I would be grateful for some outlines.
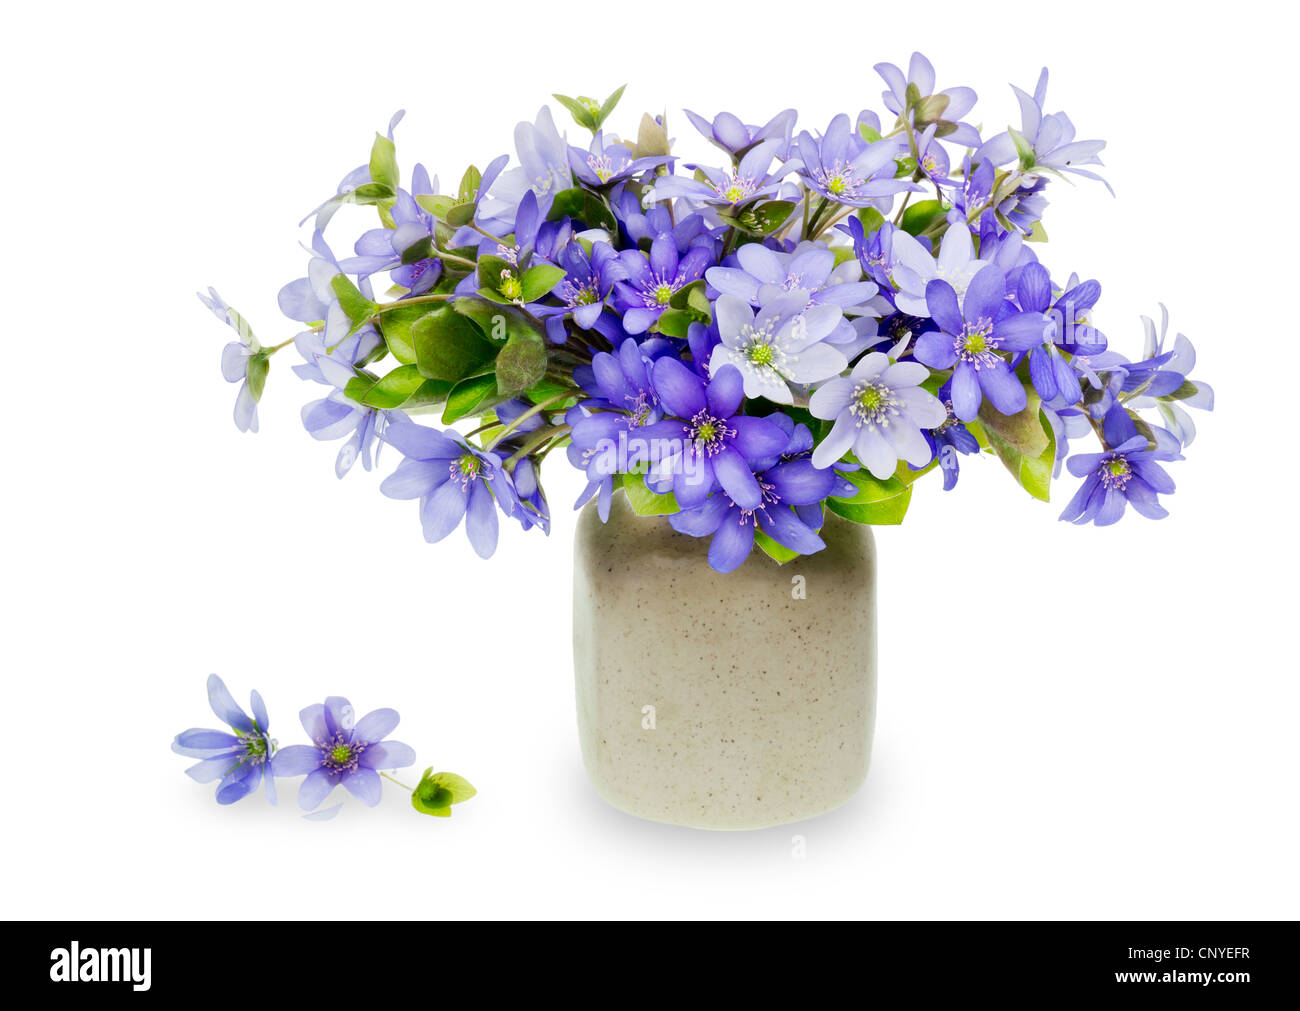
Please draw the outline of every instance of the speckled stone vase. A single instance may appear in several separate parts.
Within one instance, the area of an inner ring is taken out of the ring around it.
[[[875,553],[871,529],[828,515],[825,551],[779,566],[757,550],[738,570],[723,576],[707,566],[707,542],[676,533],[664,519],[639,517],[616,495],[608,524],[601,523],[592,503],[581,514],[575,545],[574,648],[579,735],[586,769],[600,795],[615,807],[641,818],[717,830],[756,829],[813,817],[843,804],[863,783],[869,760],[875,711]]]

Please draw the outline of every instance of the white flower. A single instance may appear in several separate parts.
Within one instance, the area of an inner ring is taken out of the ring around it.
[[[847,377],[834,377],[813,392],[808,409],[817,418],[836,421],[831,430],[813,452],[812,465],[824,469],[839,461],[850,449],[873,476],[884,481],[893,475],[900,458],[917,467],[928,464],[933,453],[921,430],[939,428],[947,419],[947,410],[939,399],[918,386],[930,376],[927,367],[915,362],[892,363],[885,353],[873,352],[864,356]]]
[[[950,227],[943,238],[937,260],[917,239],[900,229],[894,232],[892,238],[892,252],[894,263],[891,277],[897,290],[895,301],[900,310],[914,316],[928,318],[930,313],[925,296],[926,287],[931,280],[939,279],[949,282],[961,300],[973,277],[990,262],[976,259],[970,231],[964,227]]]
[[[840,306],[832,304],[808,305],[806,295],[800,292],[774,299],[756,313],[744,299],[733,295],[721,295],[714,306],[722,343],[714,351],[709,364],[711,376],[726,364],[735,365],[743,379],[745,396],[751,399],[764,398],[783,404],[793,403],[793,395],[789,384],[806,385],[824,380],[844,370],[849,362],[842,352],[824,341],[836,328],[842,318]]]

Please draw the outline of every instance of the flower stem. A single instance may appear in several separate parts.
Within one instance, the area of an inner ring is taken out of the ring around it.
[[[521,423],[537,415],[553,405],[571,397],[572,393],[567,390],[542,401],[524,412],[511,422],[503,427],[500,432],[485,449],[491,451],[514,431],[518,428]]]
[[[400,781],[384,772],[380,772],[379,775],[383,778],[395,783],[395,784],[409,792],[413,792],[413,789]]]
[[[893,220],[893,225],[899,225],[912,196],[912,191],[907,191],[900,206],[898,211]]]
[[[374,318],[386,312],[407,306],[421,304],[445,302],[455,297],[454,293],[439,293],[408,298],[385,304],[379,305]]]
[[[566,425],[551,426],[541,431],[535,436],[524,443],[519,450],[505,461],[502,465],[509,468],[543,444],[551,440],[560,438],[568,434],[571,430],[571,426]]]
[[[473,270],[477,268],[476,261],[434,248],[431,252],[433,256],[445,262],[455,263],[463,265]]]

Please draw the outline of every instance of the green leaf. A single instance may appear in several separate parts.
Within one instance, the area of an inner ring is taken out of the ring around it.
[[[580,187],[575,187],[557,193],[547,216],[551,222],[566,216],[576,219],[589,227],[600,227],[610,231],[616,231],[617,223],[607,204],[597,194]]]
[[[481,284],[489,291],[502,297],[501,288],[503,278],[508,275],[512,277],[516,277],[516,268],[503,258],[491,254],[478,257],[478,276]]]
[[[468,224],[473,220],[478,205],[474,202],[457,203],[447,211],[445,219],[448,225],[458,228]]]
[[[362,403],[376,408],[391,409],[400,406],[423,385],[424,379],[415,365],[404,365],[394,369],[374,383],[361,399]]]
[[[360,375],[349,380],[344,390],[345,396],[357,403],[361,403],[366,394],[376,381],[374,377],[367,375]]]
[[[601,106],[597,122],[598,126],[603,124],[614,110],[622,96],[626,86],[626,84],[617,88],[605,101]]]
[[[401,254],[401,264],[410,265],[430,258],[435,250],[431,236],[426,236],[409,245]]]
[[[426,379],[418,389],[401,405],[404,410],[411,411],[430,408],[443,403],[447,397],[454,384],[446,381],[431,379]]]
[[[648,114],[644,114],[638,127],[637,146],[637,153],[638,157],[657,156],[666,156],[670,154],[670,144],[665,127]]]
[[[395,196],[395,190],[385,184],[373,183],[363,183],[342,197],[341,202],[345,203],[349,202],[364,206],[380,204],[393,200]]]
[[[497,347],[481,335],[472,321],[450,308],[442,307],[425,314],[411,328],[418,369],[422,377],[455,383],[468,376],[479,373],[490,363],[497,353]]]
[[[369,168],[371,180],[376,184],[383,186],[395,193],[400,181],[399,172],[396,160],[394,142],[384,135],[377,133],[370,157]]]
[[[827,508],[841,517],[858,523],[877,525],[894,525],[902,522],[909,506],[912,492],[911,484],[902,482],[895,477],[882,481],[873,477],[866,469],[841,475],[857,487],[857,493],[851,498],[831,498],[826,501]]]
[[[477,795],[477,791],[467,779],[456,774],[445,772],[436,773],[431,777],[432,781],[450,792],[453,804],[462,803]]]
[[[379,306],[364,297],[354,283],[345,275],[340,273],[334,276],[330,283],[346,316],[353,324],[352,333],[377,313]]]
[[[706,282],[702,277],[680,288],[670,295],[669,306],[676,309],[685,309],[692,305],[693,297],[697,292],[703,295],[706,288]],[[703,302],[704,312],[709,313],[709,305],[706,295]]]
[[[945,205],[936,199],[917,202],[909,206],[904,213],[900,224],[903,230],[914,236],[922,233],[934,223],[944,217],[946,213]]]
[[[458,187],[457,201],[462,204],[474,202],[478,196],[478,192],[482,179],[482,175],[475,165],[470,165],[462,177]]]
[[[885,220],[884,216],[877,209],[868,207],[858,210],[857,215],[863,224],[864,234],[870,234],[877,230],[884,224]]]
[[[475,297],[465,296],[453,300],[450,304],[454,310],[472,321],[484,335],[493,339],[504,341],[509,331],[500,332],[499,320],[508,328],[512,319],[519,319],[512,311],[504,310],[499,306]]]
[[[865,121],[858,124],[859,132],[863,139],[869,143],[874,143],[883,139],[881,133],[868,125]]]
[[[1049,241],[1046,231],[1042,224],[1041,220],[1034,222],[1028,235],[1025,240],[1029,242],[1038,242],[1045,243]]]
[[[1185,379],[1183,383],[1174,391],[1159,398],[1161,401],[1175,401],[1187,399],[1194,396],[1200,391],[1197,382]]]
[[[1019,157],[1019,166],[1024,172],[1035,167],[1036,160],[1033,148],[1023,134],[1013,128],[1008,127],[1008,132],[1012,139]]]
[[[1003,415],[986,400],[982,402],[979,411],[979,419],[986,432],[996,435],[1022,455],[1038,456],[1049,442],[1040,420],[1040,398],[1032,388],[1026,388],[1027,407],[1015,415]]]
[[[264,391],[265,384],[269,370],[270,359],[268,354],[264,352],[258,352],[249,356],[247,364],[246,379],[251,396],[255,402],[260,401]]]
[[[389,350],[401,364],[415,364],[417,359],[414,342],[411,331],[414,323],[432,311],[427,304],[416,304],[387,310],[378,317],[378,326]]]
[[[784,564],[796,558],[801,557],[798,553],[776,542],[762,531],[755,529],[755,543],[762,551],[779,564]]]
[[[556,93],[552,96],[569,111],[573,119],[578,125],[594,132],[599,128],[598,119],[600,113],[599,108],[592,99],[576,99]]]
[[[479,413],[488,409],[505,398],[497,395],[497,381],[494,373],[489,372],[483,375],[469,377],[458,382],[448,393],[442,418],[443,424],[450,424],[459,419]]]
[[[927,465],[917,470],[912,470],[907,463],[900,461],[895,473],[895,479],[906,485],[910,485],[940,465],[937,456]]]
[[[940,121],[950,102],[950,95],[940,92],[927,96],[915,104],[915,122],[918,127],[924,127]]]
[[[666,336],[681,339],[687,339],[690,323],[698,321],[697,314],[689,310],[668,309],[663,312],[654,326],[654,330]]]
[[[447,213],[457,202],[455,198],[444,195],[417,195],[414,199],[420,207],[440,220],[445,220]]]
[[[661,494],[654,493],[646,486],[644,476],[640,474],[624,474],[623,479],[623,487],[630,505],[637,514],[643,516],[662,516],[679,512],[680,508],[673,493]]]
[[[1022,487],[1033,496],[1043,501],[1049,501],[1051,480],[1055,462],[1056,450],[1055,436],[1047,419],[1035,408],[1034,422],[1041,428],[1043,449],[1035,454],[1024,453],[995,430],[989,428],[986,423],[979,425],[989,445]],[[971,424],[972,430],[978,426]]]
[[[796,205],[790,201],[768,201],[758,205],[744,208],[735,213],[725,213],[719,214],[725,221],[750,235],[765,236],[777,231],[789,218]]]
[[[416,787],[412,791],[412,806],[422,813],[440,817],[449,817],[451,813],[451,806],[469,800],[478,793],[469,781],[460,776],[450,773],[434,773],[431,766],[424,773]]]
[[[547,365],[547,352],[545,343],[541,336],[532,330],[519,330],[512,333],[498,355],[495,364],[497,392],[503,395],[510,395],[526,391],[543,379]]]
[[[564,384],[548,379],[544,379],[528,390],[525,396],[532,404],[539,404],[553,399],[557,396],[564,393],[573,393],[570,398],[555,405],[555,409],[559,410],[566,409],[578,401],[579,391],[569,384]]]
[[[566,276],[566,272],[563,268],[547,263],[539,263],[529,268],[522,277],[523,292],[522,298],[525,303],[531,303],[543,297]]]

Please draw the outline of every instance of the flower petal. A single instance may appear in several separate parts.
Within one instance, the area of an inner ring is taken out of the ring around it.
[[[221,678],[212,673],[207,680],[208,699],[212,709],[216,716],[233,729],[252,733],[255,729],[251,720],[236,703]]]
[[[708,556],[710,566],[715,570],[722,573],[731,572],[742,564],[752,551],[754,542],[754,523],[739,523],[739,513],[734,513],[735,522],[730,515],[725,523],[721,524],[710,545]]]
[[[435,543],[443,539],[459,525],[466,512],[468,501],[466,493],[457,481],[448,480],[440,486],[424,501],[421,511],[424,537],[430,543]]]
[[[403,743],[394,741],[384,741],[369,746],[362,753],[358,761],[361,766],[377,770],[405,768],[415,764],[416,754],[413,748]]]
[[[690,419],[707,407],[703,386],[699,378],[681,362],[674,358],[659,358],[653,366],[653,378],[655,389],[669,412],[680,418]]]
[[[347,791],[370,807],[376,806],[382,798],[382,781],[377,772],[373,769],[361,767],[341,777],[342,784]]]
[[[354,740],[364,743],[373,744],[382,740],[395,729],[399,722],[400,717],[397,711],[391,708],[382,708],[368,713],[357,722],[354,731]]]
[[[299,806],[304,810],[310,811],[316,808],[333,789],[337,779],[322,769],[317,769],[308,775],[299,788],[298,797]]]
[[[271,759],[270,769],[273,777],[286,778],[309,774],[321,766],[322,754],[317,748],[305,745],[292,745],[279,749]]]

